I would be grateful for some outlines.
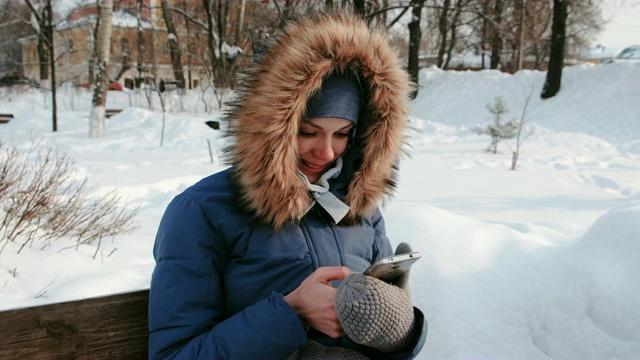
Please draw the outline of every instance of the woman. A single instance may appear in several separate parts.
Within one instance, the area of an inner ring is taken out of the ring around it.
[[[425,341],[426,327],[422,313],[410,306],[411,318],[402,343],[380,348],[377,342],[355,341],[346,315],[341,318],[336,310],[350,289],[345,284],[357,275],[366,282],[368,277],[358,274],[379,259],[393,254],[377,204],[392,192],[404,135],[411,86],[383,32],[375,31],[350,14],[327,13],[314,15],[288,23],[242,79],[237,98],[228,114],[231,144],[226,150],[231,168],[205,178],[176,197],[167,208],[157,234],[154,254],[157,264],[152,278],[149,308],[150,358],[303,358],[320,348],[321,357],[338,355],[330,349],[345,349],[344,358],[366,357],[403,359],[415,357]],[[408,293],[386,283],[387,290]]]

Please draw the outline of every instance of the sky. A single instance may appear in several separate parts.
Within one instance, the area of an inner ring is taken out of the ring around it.
[[[423,69],[420,74],[420,91],[412,106],[408,155],[400,163],[400,179],[395,197],[382,209],[392,245],[407,241],[424,256],[412,269],[410,284],[414,305],[423,310],[430,327],[427,342],[418,359],[640,359],[640,167],[640,62],[578,65],[564,70],[561,93],[543,102],[539,96],[546,73],[526,70],[511,75],[492,70],[463,72]],[[148,288],[154,262],[151,254],[157,225],[169,200],[202,177],[225,168],[218,157],[223,141],[219,132],[204,125],[206,120],[220,120],[219,110],[205,111],[201,98],[216,104],[212,94],[195,91],[183,97],[165,92],[168,106],[163,133],[163,116],[157,98],[150,106],[143,93],[110,91],[107,107],[125,109],[106,121],[106,137],[89,139],[88,116],[92,96],[86,89],[60,88],[58,132],[51,132],[49,96],[27,88],[0,88],[0,113],[9,112],[16,116],[10,123],[0,126],[0,141],[23,152],[35,141],[42,141],[41,148],[51,148],[72,158],[77,179],[87,176],[96,196],[115,190],[124,200],[128,209],[139,206],[136,231],[75,249],[72,239],[46,243],[35,241],[18,254],[19,243],[6,244],[0,255],[0,310],[70,300]],[[485,105],[502,96],[510,110],[503,119],[526,119],[517,170],[510,171],[512,141],[500,142],[497,155],[485,152],[490,140],[471,131],[493,120]]]
[[[640,1],[634,0],[602,0],[603,16],[607,22],[603,30],[594,42],[594,45],[601,44],[608,47],[618,48],[624,46],[640,44]]]

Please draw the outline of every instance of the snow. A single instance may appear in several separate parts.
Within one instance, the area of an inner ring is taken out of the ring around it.
[[[235,59],[239,54],[243,53],[243,49],[237,46],[231,46],[224,42],[222,48],[223,53],[226,53],[228,59]]]
[[[422,309],[430,325],[427,343],[419,358],[482,358],[623,359],[640,358],[640,155],[640,62],[574,66],[565,69],[561,91],[556,97],[542,101],[539,96],[546,73],[525,70],[512,75],[493,71],[461,72],[424,69],[420,75],[420,93],[412,105],[409,155],[401,161],[400,183],[396,195],[384,208],[388,234],[394,245],[405,240],[424,255],[412,270],[411,289],[415,305]],[[163,117],[157,98],[151,110],[143,93],[109,91],[106,107],[125,109],[106,121],[106,137],[94,139],[89,138],[90,93],[84,89],[60,88],[58,132],[51,132],[50,97],[32,90],[0,88],[0,113],[11,112],[16,118],[0,128],[0,141],[24,150],[38,139],[75,159],[79,174],[86,174],[101,195],[115,188],[130,206],[140,206],[137,231],[104,241],[96,253],[95,245],[63,250],[74,242],[37,243],[17,254],[18,244],[8,244],[0,255],[0,310],[147,288],[154,264],[151,253],[158,222],[171,198],[202,177],[223,169],[217,154],[223,143],[220,133],[206,126],[204,120],[222,120],[218,109],[206,114],[198,90],[181,97],[174,93],[166,93],[168,103],[163,144],[160,148]],[[518,169],[510,172],[512,140],[499,144],[497,155],[485,152],[491,138],[472,133],[473,127],[492,121],[485,105],[501,95],[510,109],[504,119],[520,118],[528,93],[532,93],[525,115],[527,123]],[[212,94],[206,94],[212,105],[216,103]]]

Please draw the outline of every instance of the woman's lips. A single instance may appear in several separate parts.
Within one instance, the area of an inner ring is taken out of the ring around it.
[[[328,164],[318,165],[310,163],[303,159],[301,159],[301,164],[306,168],[312,172],[318,172],[324,170]]]

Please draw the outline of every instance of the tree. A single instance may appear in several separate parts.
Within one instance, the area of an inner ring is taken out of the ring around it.
[[[435,53],[435,65],[442,69],[448,68],[452,62],[454,51],[461,51],[468,47],[471,27],[477,20],[481,13],[477,8],[477,0],[443,0],[441,1],[432,1],[431,4],[425,5],[425,8],[432,10],[427,13],[427,21],[426,25],[429,30],[425,32],[427,37],[427,41],[432,43],[427,50],[428,53]]]
[[[546,99],[555,96],[560,90],[562,74],[562,68],[564,65],[564,59],[566,28],[568,0],[554,0],[553,13],[553,20],[551,38],[551,53],[550,53],[548,70],[544,86],[541,94],[541,98]]]
[[[53,132],[57,131],[57,101],[56,90],[55,67],[54,40],[53,12],[51,0],[47,0],[34,6],[30,0],[25,0],[26,4],[31,12],[32,18],[32,25],[38,37],[38,56],[40,64],[40,79],[44,82],[49,82],[52,96],[52,122]]]
[[[418,84],[419,78],[419,57],[421,38],[422,37],[420,28],[421,16],[424,4],[424,0],[412,0],[411,4],[412,6],[412,18],[408,25],[409,33],[409,45],[408,68],[408,72],[414,84]],[[417,85],[410,95],[412,100],[416,97],[418,93]]]
[[[523,68],[524,52],[524,26],[526,14],[526,0],[520,0],[520,8],[518,24],[518,41],[517,64],[517,70],[521,70]]]
[[[218,89],[221,85],[219,76],[220,72],[219,68],[223,67],[224,64],[220,58],[220,53],[217,45],[221,42],[219,36],[216,32],[215,12],[216,8],[214,2],[212,1],[203,0],[205,11],[207,24],[206,28],[207,36],[208,55],[211,66],[207,74],[209,78],[209,82],[214,85],[214,93],[218,100],[220,106],[222,98]]]
[[[185,91],[185,82],[181,60],[181,54],[178,39],[178,35],[170,12],[167,4],[167,0],[161,0],[162,11],[166,26],[167,27],[168,39],[167,39],[169,46],[171,62],[175,80],[177,81],[177,85],[183,95]]]
[[[494,115],[494,123],[490,124],[483,128],[478,126],[472,130],[479,135],[486,134],[491,136],[491,143],[487,150],[489,152],[496,154],[498,145],[499,142],[504,139],[510,139],[514,137],[518,134],[518,126],[514,119],[505,123],[501,122],[501,116],[504,114],[510,112],[503,98],[499,96],[494,98],[493,103],[488,103],[486,106],[487,110]]]
[[[99,10],[99,23],[96,47],[97,61],[94,91],[92,102],[92,109],[90,119],[90,135],[92,138],[103,137],[105,134],[104,126],[106,109],[105,107],[106,103],[108,79],[108,71],[110,55],[113,4],[113,0],[98,0]]]
[[[142,22],[142,18],[143,0],[136,0],[136,17],[137,25],[136,42],[137,54],[136,65],[137,77],[135,83],[136,91],[139,91],[140,87],[143,83],[146,76],[146,71],[145,66],[144,55],[146,51],[144,40],[144,34]]]
[[[241,36],[244,22],[244,18],[246,5],[246,0],[241,0],[241,1],[237,9],[236,20],[236,26],[234,40],[236,47],[237,45],[238,47],[241,42],[242,38]]]
[[[97,45],[99,40],[98,41],[98,36],[100,25],[100,17],[99,19],[100,9],[99,5],[96,1],[96,12],[98,15],[94,25],[86,28],[91,29],[91,35],[93,42],[93,52],[88,61],[88,83],[92,84],[96,84],[96,71],[97,63],[99,55],[99,49]]]
[[[246,1],[231,2],[227,0],[214,1],[210,0],[199,0],[201,4],[192,6],[188,12],[186,8],[171,7],[171,10],[182,15],[189,24],[194,24],[206,34],[203,39],[197,31],[192,32],[189,49],[199,48],[204,50],[199,57],[194,57],[195,61],[200,61],[201,70],[208,80],[208,84],[213,85],[214,94],[221,107],[227,89],[233,87],[235,73],[240,64],[239,59],[244,52],[241,46],[244,42],[242,36],[245,20]],[[291,11],[291,5],[288,0],[283,11],[287,12]],[[278,2],[273,2],[280,13],[281,12]],[[235,44],[230,46],[226,39],[231,39]],[[235,14],[236,23],[230,19],[232,14]],[[199,42],[200,46],[191,46],[193,40],[193,44]]]
[[[501,62],[502,50],[502,43],[503,43],[501,27],[502,27],[502,20],[504,8],[504,4],[503,0],[495,0],[494,2],[493,13],[495,25],[491,27],[490,46],[491,50],[490,63],[490,69],[498,69]]]
[[[462,12],[468,0],[458,0],[455,4],[453,13],[452,18],[449,29],[450,34],[448,44],[446,48],[446,59],[443,64],[443,68],[448,68],[452,58],[452,54],[457,42],[458,28],[461,25],[460,22]]]
[[[439,68],[443,68],[444,62],[444,57],[446,49],[449,25],[448,20],[449,22],[448,14],[451,4],[451,0],[444,0],[443,4],[439,12],[438,20],[439,44],[437,56],[437,64],[436,64]]]
[[[429,30],[423,32],[423,52],[436,54],[434,63],[444,69],[452,66],[446,60],[453,61],[452,53],[474,53],[482,56],[482,68],[487,67],[511,72],[526,68],[542,70],[546,67],[550,48],[549,41],[552,24],[553,3],[548,1],[505,0],[433,0],[425,3],[425,8],[435,10],[427,13],[428,20],[425,25]],[[589,0],[568,0],[570,8],[570,13],[566,26],[565,54],[576,54],[589,46],[589,42],[601,27],[602,22],[600,2]],[[392,8],[401,8],[401,5],[393,5]],[[489,57],[486,61],[485,54]]]

